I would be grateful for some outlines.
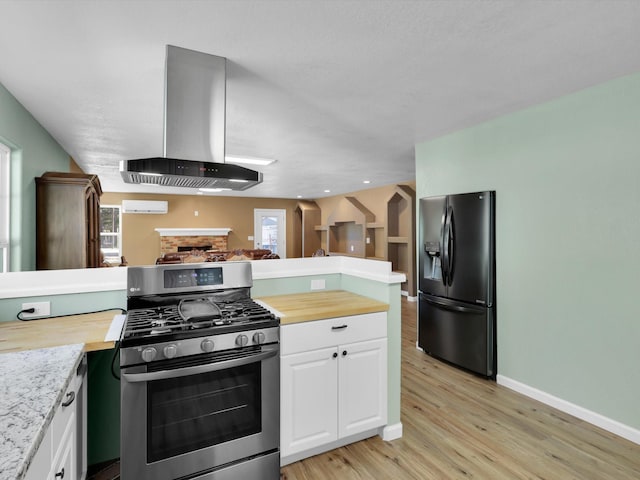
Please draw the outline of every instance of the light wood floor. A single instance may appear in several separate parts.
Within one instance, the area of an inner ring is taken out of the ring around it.
[[[403,438],[390,442],[385,442],[376,437],[289,465],[282,469],[282,480],[366,479],[559,479],[640,480],[640,446],[494,383],[474,376],[437,361],[416,349],[416,304],[402,299],[402,367],[401,420],[403,424]]]

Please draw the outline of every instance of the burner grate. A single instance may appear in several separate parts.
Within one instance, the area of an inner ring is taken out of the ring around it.
[[[275,318],[273,314],[250,298],[241,299],[237,298],[232,298],[225,302],[214,302],[221,314],[208,317],[184,318],[178,306],[179,302],[173,304],[129,310],[123,334],[123,339],[155,338],[162,335],[179,334],[183,332],[207,329],[208,334],[215,333],[216,328],[232,325],[242,325],[264,320]]]

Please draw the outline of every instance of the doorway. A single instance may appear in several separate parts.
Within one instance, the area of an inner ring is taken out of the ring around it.
[[[282,209],[254,209],[254,240],[255,248],[260,249],[267,249],[281,258],[286,258],[286,242],[285,237],[286,233],[286,210]]]

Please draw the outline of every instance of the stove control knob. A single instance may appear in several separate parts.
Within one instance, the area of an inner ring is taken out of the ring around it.
[[[253,343],[259,345],[264,343],[265,341],[265,334],[262,332],[255,332],[253,336]]]
[[[169,345],[165,346],[163,350],[164,355],[167,359],[171,359],[175,357],[177,353],[177,347],[174,343]]]
[[[237,346],[242,347],[246,346],[248,343],[248,339],[247,335],[242,334],[237,336],[235,342]]]
[[[148,347],[143,350],[141,354],[142,358],[145,362],[150,362],[154,360],[157,354],[157,350],[153,347]]]
[[[201,350],[207,353],[212,352],[214,349],[214,343],[212,340],[208,339],[204,339],[201,343]]]

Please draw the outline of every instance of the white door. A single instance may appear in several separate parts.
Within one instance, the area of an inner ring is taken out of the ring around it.
[[[387,424],[387,339],[374,340],[339,346],[339,426],[338,430],[340,438],[358,433]]]
[[[338,439],[338,411],[337,388],[338,355],[335,347],[296,354],[281,356],[281,453],[282,457],[313,448]]]
[[[254,240],[255,248],[260,249],[267,249],[281,258],[286,258],[286,243],[285,239],[286,231],[286,210],[282,209],[254,209]]]

